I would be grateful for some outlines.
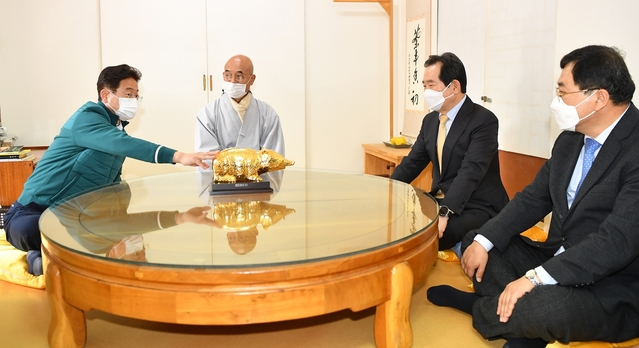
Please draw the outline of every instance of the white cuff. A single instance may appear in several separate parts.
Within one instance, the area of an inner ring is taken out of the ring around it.
[[[487,238],[480,234],[479,234],[475,236],[474,241],[476,241],[486,249],[487,253],[488,252],[494,247],[494,244],[487,239]]]
[[[557,281],[551,276],[549,274],[542,266],[539,266],[535,268],[535,273],[536,271],[537,275],[543,284],[544,285],[553,285],[557,284]]]

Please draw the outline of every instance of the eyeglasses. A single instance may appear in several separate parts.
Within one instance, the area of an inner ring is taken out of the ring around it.
[[[223,73],[224,80],[228,82],[232,81],[234,77],[236,82],[241,83],[245,81],[243,80],[249,81],[252,76],[251,74],[247,79],[243,74],[237,74],[233,75],[232,73]]]
[[[134,97],[132,93],[126,93],[125,95],[124,93],[124,98],[134,98],[139,102],[137,103],[141,103],[143,99],[143,96],[139,95],[135,96]],[[115,93],[116,92],[111,92],[113,95],[117,97]]]
[[[135,98],[139,104],[140,103],[141,103],[143,99],[143,96],[139,95],[134,96],[130,93],[128,93],[124,95],[126,96],[124,97],[129,98]]]
[[[570,92],[566,92],[560,91],[559,87],[556,87],[556,95],[561,98],[564,96],[569,94],[580,93],[580,92],[585,93],[591,91],[598,90],[598,88],[593,88],[581,90]]]

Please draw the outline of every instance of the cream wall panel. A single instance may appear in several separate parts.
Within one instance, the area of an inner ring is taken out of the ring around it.
[[[249,0],[221,1],[209,0],[207,7],[208,68],[214,79],[214,98],[221,94],[222,74],[226,60],[236,54],[244,54],[251,58],[254,64],[255,83],[251,88],[255,97],[268,103],[274,108],[280,117],[286,145],[286,157],[296,161],[295,166],[305,167],[306,162],[305,125],[306,121],[305,108],[305,6],[303,1],[295,0]]]
[[[296,28],[291,34],[274,27],[270,20],[257,31],[273,31],[286,38],[270,45],[264,42],[248,45],[229,46],[234,33],[246,33],[241,19],[255,20],[248,5],[246,15],[240,12],[214,17],[219,31],[213,39],[229,51],[211,52],[200,29],[203,13],[199,10],[183,19],[193,0],[171,9],[171,1],[113,2],[119,6],[108,15],[119,23],[100,27],[100,1],[49,0],[0,1],[0,103],[3,125],[19,136],[19,143],[30,145],[48,145],[68,117],[84,102],[96,99],[95,83],[102,66],[126,62],[143,71],[142,90],[145,97],[141,113],[129,129],[135,135],[184,150],[192,149],[194,114],[210,98],[201,94],[201,74],[213,74],[214,93],[219,94],[221,64],[229,53],[272,50],[256,58],[256,96],[273,104],[282,117],[290,156],[309,167],[363,171],[363,152],[359,144],[379,142],[388,135],[388,16],[377,3],[335,3],[330,0],[292,1],[292,18],[285,22]],[[561,57],[572,49],[589,44],[614,45],[625,51],[631,74],[636,76],[639,69],[639,46],[630,34],[638,31],[639,23],[632,17],[639,9],[635,0],[616,0],[603,8],[597,0],[541,1],[523,11],[493,3],[490,15],[505,21],[516,18],[522,23],[495,27],[493,49],[504,49],[504,55],[518,57],[532,72],[518,70],[506,63],[493,71],[507,73],[502,77],[514,90],[507,96],[513,110],[496,111],[501,123],[500,137],[506,128],[523,140],[511,148],[512,139],[499,139],[503,149],[548,157],[549,152],[531,145],[550,147],[559,132],[548,111]],[[482,94],[475,84],[481,79],[479,69],[473,67],[473,59],[485,60],[468,48],[482,36],[480,10],[472,8],[483,0],[474,0],[465,6],[446,6],[454,2],[440,2],[439,51],[456,51],[469,69],[469,94],[476,102]],[[194,63],[176,64],[174,58],[191,43],[207,52]],[[187,36],[161,31],[162,26],[148,26],[149,15],[168,25],[174,23],[194,32]],[[166,170],[182,170],[180,166],[131,167],[129,159],[127,165],[132,175],[157,173]],[[545,75],[545,64],[551,64],[552,75],[540,90],[523,89],[529,77],[534,82]],[[142,40],[136,32],[148,33],[165,51],[161,54],[148,54],[149,40]],[[289,58],[290,42],[297,42],[299,46],[292,49],[296,58],[303,46],[303,62]],[[549,26],[556,25],[553,49],[548,48]],[[280,2],[274,2],[275,18],[286,15]],[[153,68],[141,63],[142,54],[153,60]],[[278,72],[294,60],[290,75]],[[293,104],[282,106],[282,95],[288,95]],[[194,84],[197,92],[187,93],[184,84]],[[256,3],[255,8],[267,15],[271,10]],[[533,51],[520,47],[522,42],[535,46]],[[158,98],[163,102],[161,110],[153,109]],[[278,52],[281,58],[276,69],[272,67]],[[525,106],[532,102],[543,105],[537,108]],[[469,29],[458,28],[455,24],[469,24]],[[101,53],[101,44],[112,48]],[[199,71],[192,77],[187,74],[191,69]],[[503,34],[514,38],[497,40]],[[275,79],[293,82],[288,85]],[[101,42],[101,33],[108,42]]]
[[[230,56],[240,53],[249,56],[255,64],[256,81],[253,88],[254,96],[272,105],[280,116],[287,144],[287,157],[295,160],[298,166],[305,166],[304,129],[304,3],[292,0],[263,1],[255,0],[242,0],[241,3],[202,0],[189,2],[140,0],[132,3],[121,0],[102,0],[103,52],[104,62],[108,65],[126,60],[143,71],[144,112],[130,134],[188,152],[193,151],[194,141],[195,115],[202,107],[220,96],[223,67]],[[184,168],[159,167],[129,159],[124,167],[124,177],[144,175],[150,171],[154,173],[179,170]],[[128,35],[137,45],[130,49],[120,50],[121,38]],[[202,76],[206,76],[207,87],[212,75],[214,85],[203,92]],[[130,32],[125,23],[136,22],[140,29]],[[124,14],[119,11],[123,5],[131,9]],[[243,11],[237,12],[239,4]]]
[[[639,22],[636,17],[639,12],[639,2],[635,0],[616,0],[608,2],[603,7],[601,1],[593,0],[560,0],[558,4],[556,43],[555,57],[553,62],[554,76],[552,83],[554,87],[561,72],[559,65],[561,58],[574,49],[588,45],[595,44],[610,46],[615,46],[626,53],[625,60],[635,85],[639,87],[639,42],[636,38],[636,33],[639,33]],[[554,120],[551,123],[551,136],[550,143],[552,144],[560,132]],[[636,103],[638,92],[635,91],[634,103]]]
[[[361,143],[380,143],[389,137],[389,42],[388,15],[378,3],[334,3],[330,0],[306,0],[305,20],[306,24],[306,125],[307,167],[350,171],[362,173],[364,166],[364,154]]]
[[[107,65],[127,63],[140,69],[144,75],[139,85],[144,98],[139,115],[127,129],[133,135],[185,151],[193,149],[194,114],[211,98],[219,95],[223,64],[230,54],[246,53],[255,61],[258,78],[254,88],[256,96],[272,104],[281,116],[287,143],[287,156],[297,161],[298,166],[363,172],[363,143],[377,143],[387,139],[389,130],[388,14],[377,3],[335,3],[331,0],[248,1],[240,11],[225,2],[214,0],[195,0],[186,2],[137,0],[133,1],[110,0],[92,1],[53,0],[49,2],[27,1],[0,3],[0,103],[3,113],[3,123],[27,145],[49,145],[66,119],[84,102],[97,99],[95,85],[99,72]],[[125,162],[125,178],[188,169],[178,166],[147,164],[130,159]],[[203,74],[213,75],[213,93],[201,91]],[[207,13],[204,3],[217,11]]]
[[[550,152],[548,143],[551,117],[548,106],[554,95],[552,83],[556,24],[556,0],[536,1],[530,0],[514,2],[507,0],[490,0],[488,8],[486,48],[485,95],[492,99],[492,103],[485,103],[497,116],[500,122],[499,137],[499,147],[503,150],[546,158]]]
[[[101,9],[100,13],[102,56],[103,67],[126,63],[139,69],[143,73],[140,82],[140,94],[144,97],[137,115],[126,129],[130,135],[170,147],[183,152],[194,152],[194,140],[195,113],[208,102],[208,89],[203,87],[203,76],[208,82],[206,28],[206,0],[184,2],[175,0],[158,1],[148,0],[100,0]],[[187,169],[181,166],[155,165],[131,159],[127,159],[123,169],[123,179],[146,175],[150,172],[157,173]]]
[[[551,114],[548,106],[554,97],[554,88],[560,72],[559,62],[562,57],[574,49],[591,44],[600,44],[617,47],[624,51],[631,75],[636,76],[639,69],[639,45],[631,34],[639,31],[639,24],[633,16],[639,11],[639,3],[632,0],[616,0],[604,7],[598,0],[526,1],[514,3],[506,0],[477,0],[465,3],[465,7],[448,0],[439,2],[438,46],[440,53],[445,51],[462,52],[459,56],[465,63],[469,77],[469,95],[477,102],[476,94],[487,95],[493,99],[493,103],[484,103],[500,118],[500,149],[542,157],[549,157],[553,143],[560,132]],[[474,92],[472,71],[481,69],[482,63],[485,67],[485,86],[481,93]],[[486,33],[486,56],[467,54],[476,39],[481,39],[482,33]],[[476,22],[482,7],[486,8],[485,28]]]
[[[98,0],[75,1],[71,0],[54,0],[48,1],[23,0],[19,1],[0,1],[0,102],[3,126],[7,127],[9,132],[18,136],[17,144],[30,145],[49,145],[67,118],[87,101],[97,99],[96,82],[100,68],[100,50],[98,12]]]
[[[499,147],[503,150],[543,157],[547,157],[549,149],[548,144],[550,129],[550,112],[548,106],[553,97],[552,80],[552,59],[554,55],[556,15],[556,0],[541,1],[475,0],[470,2],[464,1],[439,1],[438,52],[454,51],[465,64],[468,77],[468,96],[475,102],[493,111],[500,121]],[[481,96],[488,96],[493,102],[482,102]]]
[[[436,54],[441,54],[445,52],[454,52],[464,64],[467,75],[467,94],[475,103],[482,104],[481,97],[484,93],[485,56],[486,52],[486,0],[448,0],[439,2],[438,33],[438,48]]]

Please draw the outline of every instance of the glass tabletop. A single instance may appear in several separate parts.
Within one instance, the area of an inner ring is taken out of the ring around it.
[[[408,184],[371,175],[308,169],[287,168],[281,171],[261,175],[273,189],[273,193],[250,193],[227,195],[211,195],[212,173],[208,171],[183,172],[138,178],[103,188],[68,200],[47,209],[40,219],[41,232],[50,242],[77,253],[97,258],[105,258],[117,262],[141,264],[149,266],[198,268],[260,267],[317,261],[361,253],[395,244],[419,234],[436,221],[438,205],[432,197]]]

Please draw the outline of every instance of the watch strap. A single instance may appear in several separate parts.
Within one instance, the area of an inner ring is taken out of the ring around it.
[[[533,269],[530,270],[526,272],[525,276],[533,285],[535,287],[543,285],[541,281],[537,278],[537,274],[535,270]]]

